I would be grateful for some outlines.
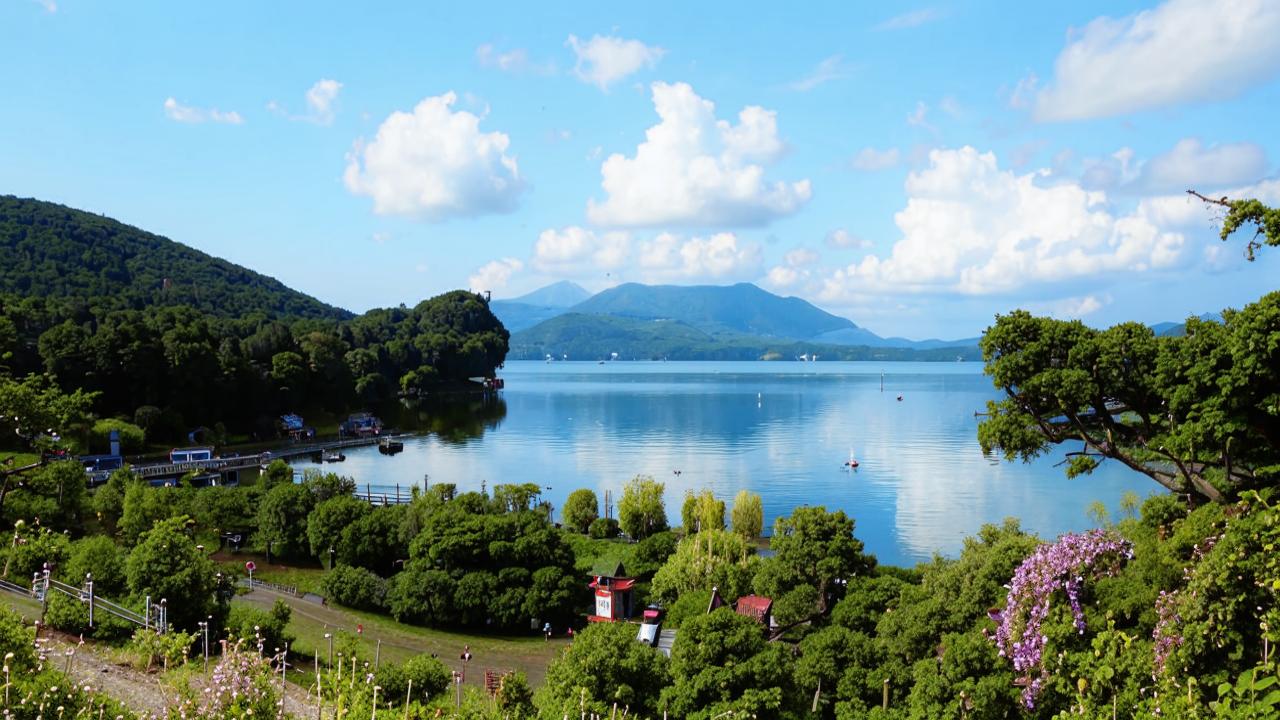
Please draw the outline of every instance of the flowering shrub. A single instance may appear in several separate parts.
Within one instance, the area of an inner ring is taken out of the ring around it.
[[[272,659],[263,657],[252,651],[245,650],[240,642],[228,646],[213,672],[208,684],[197,698],[187,698],[170,707],[169,720],[215,720],[284,718],[283,703],[272,683]]]
[[[1115,574],[1125,560],[1132,558],[1132,546],[1129,541],[1105,530],[1093,530],[1083,533],[1062,535],[1056,543],[1042,545],[1017,568],[1009,585],[1004,611],[992,610],[989,615],[997,624],[994,640],[1001,656],[1011,660],[1016,671],[1022,674],[1022,701],[1028,709],[1033,708],[1047,674],[1042,662],[1047,638],[1042,626],[1050,610],[1052,600],[1059,590],[1066,594],[1076,631],[1083,634],[1085,625],[1080,599],[1085,580]]]

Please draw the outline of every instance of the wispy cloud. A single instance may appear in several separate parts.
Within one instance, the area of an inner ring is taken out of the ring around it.
[[[823,60],[806,76],[790,83],[788,87],[792,90],[800,92],[807,92],[829,81],[845,77],[847,70],[843,64],[843,58],[838,53]]]
[[[282,105],[274,99],[267,103],[268,110],[291,120],[309,122],[321,125],[330,125],[335,118],[338,95],[343,87],[343,83],[330,79],[321,79],[312,85],[305,94],[308,111],[301,115],[292,114]]]
[[[181,104],[172,97],[168,97],[164,103],[164,108],[166,116],[177,122],[197,124],[207,122],[238,125],[243,124],[243,118],[238,112],[234,111],[223,112],[215,108],[201,108]]]
[[[475,53],[477,62],[483,67],[496,69],[505,72],[518,74],[525,73],[540,75],[550,75],[555,73],[557,69],[554,62],[539,63],[532,60],[529,55],[528,51],[523,48],[514,48],[505,51],[498,49],[493,43],[485,43],[478,46]]]
[[[58,6],[55,0],[33,0],[38,4],[42,6],[46,12],[52,14],[57,12]]]
[[[571,34],[565,44],[573,50],[577,59],[573,72],[580,80],[597,86],[602,90],[607,90],[610,85],[646,67],[653,68],[666,52],[662,47],[649,46],[638,40],[596,35],[586,42]]]
[[[923,8],[892,17],[876,25],[874,29],[881,31],[914,28],[943,18],[943,13],[935,8]]]

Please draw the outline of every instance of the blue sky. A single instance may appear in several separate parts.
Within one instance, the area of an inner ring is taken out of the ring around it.
[[[42,198],[112,216],[271,275],[307,293],[353,310],[407,303],[459,286],[511,297],[563,278],[597,290],[625,281],[689,284],[749,281],[784,295],[798,295],[884,335],[960,337],[978,334],[999,313],[1018,307],[1102,325],[1130,319],[1152,322],[1243,304],[1274,288],[1276,252],[1246,264],[1240,241],[1216,241],[1213,213],[1183,195],[1185,188],[1280,201],[1275,112],[1280,103],[1280,5],[1266,0],[1070,3],[805,4],[803,10],[777,3],[514,4],[490,8],[461,3],[188,3],[7,0],[0,8],[0,193]]]

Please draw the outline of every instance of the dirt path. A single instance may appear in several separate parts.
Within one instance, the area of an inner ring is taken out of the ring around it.
[[[121,664],[91,643],[79,644],[76,638],[56,634],[46,638],[47,657],[52,665],[58,669],[69,670],[69,674],[78,684],[87,685],[104,693],[119,701],[135,712],[144,715],[151,714],[163,717],[168,705],[177,700],[178,692],[161,678],[160,673],[141,671],[130,665]],[[307,691],[291,683],[285,683],[285,711],[296,718],[309,718],[316,716],[316,705],[307,695]],[[203,678],[198,675],[192,677],[192,690],[198,696]],[[67,652],[74,649],[69,664]]]

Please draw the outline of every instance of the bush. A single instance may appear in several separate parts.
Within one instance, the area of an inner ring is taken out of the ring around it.
[[[339,604],[356,609],[373,610],[380,610],[386,607],[387,581],[366,569],[343,565],[339,565],[327,573],[322,580],[322,588],[327,598]]]
[[[286,631],[291,614],[291,606],[277,598],[270,612],[239,604],[232,604],[226,625],[232,638],[240,637],[255,650],[259,638],[261,638],[263,652],[269,655],[293,642],[295,637]]]
[[[594,539],[611,539],[617,537],[620,532],[620,527],[617,519],[607,518],[598,518],[590,524],[588,531],[589,536]]]
[[[452,672],[443,662],[432,656],[423,654],[414,657],[399,665],[385,664],[380,667],[376,674],[377,683],[382,687],[382,694],[388,701],[400,704],[409,691],[409,683],[411,680],[413,697],[421,698],[426,694],[433,698],[446,690],[452,681]]]
[[[125,592],[127,582],[125,566],[128,554],[110,538],[98,535],[85,538],[73,542],[70,547],[70,555],[59,575],[63,581],[73,585],[79,585],[84,581],[88,573],[92,573],[95,594],[104,597],[117,598]]]
[[[92,452],[106,454],[110,449],[110,434],[113,430],[118,431],[122,453],[127,454],[141,453],[146,449],[144,430],[133,423],[118,419],[108,418],[96,421],[89,432],[89,445]]]
[[[75,635],[83,634],[101,640],[122,640],[130,637],[136,629],[135,625],[99,609],[95,612],[93,628],[89,626],[88,604],[54,591],[50,596],[45,616],[46,624],[61,631]]]

